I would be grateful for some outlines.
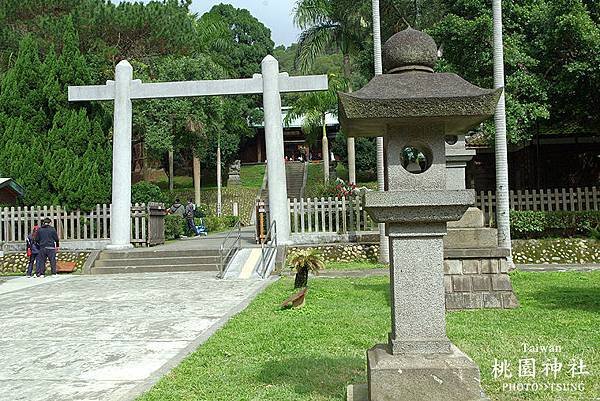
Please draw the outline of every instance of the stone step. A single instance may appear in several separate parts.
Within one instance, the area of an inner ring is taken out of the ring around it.
[[[449,228],[447,234],[443,240],[445,249],[458,249],[481,248],[498,248],[498,238],[496,229],[488,228]]]
[[[126,266],[104,267],[94,267],[90,270],[92,274],[114,274],[137,273],[170,272],[187,272],[210,271],[218,272],[220,267],[216,264],[205,264],[201,265],[195,264],[190,264],[188,265],[167,265],[145,266]]]
[[[170,250],[169,251],[161,250],[125,251],[102,251],[98,260],[113,259],[119,259],[160,258],[172,258],[170,259],[185,257],[196,257],[219,256],[219,249],[209,250]]]
[[[95,262],[94,267],[109,267],[132,266],[145,266],[168,265],[193,265],[216,264],[220,261],[219,256],[186,256],[182,257],[172,257],[166,258],[162,257],[148,258],[135,258],[113,259],[100,259]]]

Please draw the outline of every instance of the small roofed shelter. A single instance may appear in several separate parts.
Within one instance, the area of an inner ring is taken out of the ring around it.
[[[17,183],[11,178],[0,178],[0,205],[14,205],[18,203],[20,199],[24,196],[24,189]]]

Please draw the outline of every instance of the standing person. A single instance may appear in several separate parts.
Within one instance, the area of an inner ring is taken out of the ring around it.
[[[39,229],[39,226],[35,225],[33,228],[32,233],[27,236],[26,241],[26,247],[27,255],[29,259],[26,274],[28,278],[32,278],[33,269],[33,265],[35,261],[36,267],[36,276],[40,276],[39,269],[40,271],[39,255],[40,249],[37,243],[37,237]]]
[[[176,214],[181,216],[184,217],[185,212],[185,208],[181,203],[179,198],[176,198],[175,201],[169,210],[170,215],[171,214]]]
[[[40,251],[40,255],[39,259],[41,276],[43,277],[45,272],[45,266],[46,260],[49,260],[51,267],[51,275],[57,275],[56,264],[56,256],[59,249],[59,239],[55,228],[51,226],[51,221],[49,218],[45,218],[42,225],[37,234],[37,241]]]
[[[194,220],[195,204],[193,203],[193,199],[189,199],[187,204],[185,208],[184,217],[186,220],[188,230],[191,231],[194,236],[197,236],[198,234],[195,224]]]

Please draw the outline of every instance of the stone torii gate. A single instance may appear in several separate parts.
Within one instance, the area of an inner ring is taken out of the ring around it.
[[[328,89],[327,75],[291,77],[286,73],[279,73],[279,62],[272,56],[268,54],[261,63],[262,74],[255,74],[252,78],[158,83],[143,83],[139,80],[133,80],[133,68],[125,59],[115,67],[115,80],[99,86],[69,86],[68,91],[69,101],[85,101],[114,100],[113,164],[112,199],[110,234],[111,241],[107,249],[118,250],[131,248],[131,221],[130,217],[131,197],[131,175],[132,99],[140,99],[250,94],[263,94],[263,100],[265,127],[265,138],[269,187],[270,221],[276,221],[278,242],[284,244],[289,242],[290,230],[283,143],[283,132],[281,110],[281,92],[302,92]]]

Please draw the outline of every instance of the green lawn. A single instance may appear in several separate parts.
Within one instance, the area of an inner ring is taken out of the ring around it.
[[[255,165],[245,165],[241,166],[240,177],[241,182],[244,187],[260,189],[262,186],[263,177],[265,173],[266,164],[257,164]],[[175,189],[193,189],[193,178],[190,176],[175,176],[173,185]],[[160,180],[153,182],[163,190],[168,190],[168,179],[166,176]],[[202,180],[201,183],[202,188],[216,188],[216,183],[211,182],[207,183],[206,180]]]
[[[380,264],[366,261],[364,262],[326,262],[325,266],[325,270],[364,270],[382,268],[388,268],[388,265]]]
[[[345,400],[346,384],[366,382],[365,350],[386,340],[389,329],[389,285],[386,276],[361,279],[311,279],[306,307],[298,310],[280,310],[279,305],[291,292],[293,278],[283,278],[258,296],[247,309],[235,317],[188,358],[139,399],[144,401],[193,400],[257,400],[290,401]],[[599,394],[598,373],[600,368],[599,335],[600,319],[600,273],[517,273],[511,276],[522,306],[518,310],[456,312],[448,314],[448,336],[478,363],[482,370],[483,384],[489,396],[498,401],[592,399]],[[563,398],[550,394],[516,394],[501,391],[502,381],[495,381],[489,376],[494,358],[510,360],[513,365],[526,355],[520,351],[523,342],[542,345],[561,345],[563,353],[557,356],[561,359],[582,358],[593,375],[582,379],[587,389],[576,398]]]
[[[257,190],[262,187],[263,179],[265,172],[266,168],[266,164],[257,164],[255,165],[245,165],[241,166],[240,177],[241,182],[243,187],[256,188]]]

